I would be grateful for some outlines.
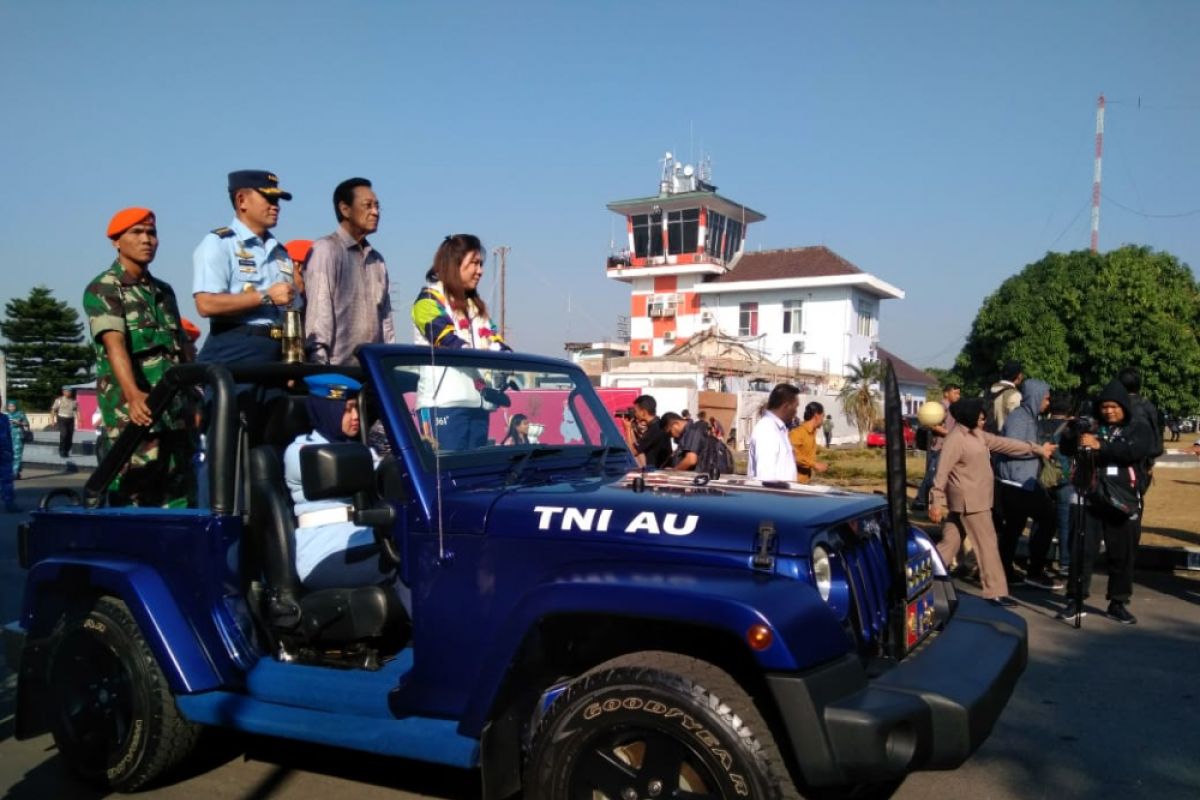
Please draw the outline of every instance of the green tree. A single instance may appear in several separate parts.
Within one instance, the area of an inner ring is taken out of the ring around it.
[[[1170,254],[1142,246],[1129,245],[1103,254],[1082,251],[1049,254],[1007,280],[983,303],[953,370],[964,378],[964,390],[986,387],[996,376],[1003,362],[1014,358],[1022,363],[1026,375],[1047,381],[1055,389],[1072,391],[1077,397],[1094,393],[1126,366],[1135,366],[1143,375],[1143,393],[1166,411],[1187,412],[1200,408],[1200,289],[1189,267]]]
[[[883,364],[878,361],[870,361],[859,358],[858,364],[846,364],[848,371],[845,383],[839,393],[839,397],[843,410],[855,425],[859,433],[859,444],[863,445],[867,433],[882,416],[881,409],[881,394],[878,388],[882,381],[884,374]]]
[[[84,344],[83,325],[76,310],[55,298],[46,286],[33,287],[27,298],[14,298],[5,305],[5,319],[0,322],[0,333],[8,342],[0,348],[5,353],[11,396],[24,401],[33,409],[45,409],[61,391],[62,386],[89,380],[94,359],[93,349]]]

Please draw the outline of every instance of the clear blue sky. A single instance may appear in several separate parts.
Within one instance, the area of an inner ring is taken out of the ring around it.
[[[562,342],[612,336],[617,315],[628,312],[628,286],[604,278],[603,265],[616,219],[605,202],[654,193],[661,153],[710,154],[720,192],[769,215],[750,231],[750,249],[823,244],[909,294],[882,307],[884,346],[920,366],[949,364],[982,301],[1004,279],[1048,251],[1087,248],[1095,101],[1102,90],[1108,97],[1104,191],[1114,201],[1155,215],[1200,210],[1200,4],[1182,2],[874,3],[639,2],[481,3],[15,2],[0,3],[0,166],[1,302],[42,283],[77,306],[85,283],[112,260],[103,229],[115,209],[142,204],[157,210],[162,245],[153,271],[176,286],[184,314],[192,317],[191,253],[204,233],[231,220],[224,175],[240,168],[273,169],[296,198],[280,215],[279,238],[314,238],[332,230],[331,188],[344,177],[372,178],[385,210],[375,243],[389,262],[404,340],[411,338],[406,309],[443,234],[469,230],[491,246],[509,245],[509,336],[520,349],[562,355]],[[1101,249],[1136,241],[1200,264],[1200,215],[1149,219],[1104,202]],[[485,293],[496,273],[489,258]]]

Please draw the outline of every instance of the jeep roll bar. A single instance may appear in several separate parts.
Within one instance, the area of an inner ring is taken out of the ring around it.
[[[174,397],[189,386],[204,385],[207,389],[205,401],[209,406],[206,460],[210,491],[209,506],[213,513],[223,515],[234,513],[236,501],[235,481],[238,428],[238,390],[246,385],[286,390],[290,382],[302,380],[305,376],[335,371],[361,381],[365,375],[359,366],[334,366],[319,364],[287,364],[271,362],[234,364],[190,363],[173,366],[148,395],[147,402],[152,420],[157,420]],[[89,508],[99,507],[107,489],[148,433],[149,427],[130,422],[116,439],[112,447],[85,484],[83,504]]]
[[[233,482],[236,435],[235,391],[231,373],[224,365],[191,363],[172,367],[160,382],[150,390],[147,401],[152,422],[158,419],[172,399],[187,386],[203,383],[208,387],[213,411],[210,415],[209,441],[207,465],[210,481],[210,506],[215,514],[232,514],[235,494]],[[98,507],[108,487],[145,437],[150,427],[130,422],[117,438],[110,450],[89,478],[84,488],[84,505],[89,508]]]

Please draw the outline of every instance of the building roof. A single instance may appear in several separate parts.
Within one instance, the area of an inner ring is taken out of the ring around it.
[[[861,269],[823,245],[766,251],[746,252],[737,257],[732,268],[714,279],[697,285],[695,291],[701,294],[741,293],[768,290],[850,286],[883,299],[904,299],[904,291]]]
[[[618,214],[646,213],[655,207],[663,211],[667,211],[706,206],[718,211],[734,219],[739,219],[748,224],[766,219],[765,215],[712,191],[691,191],[615,201],[607,204],[607,208]]]
[[[858,267],[824,246],[811,246],[744,253],[735,267],[717,278],[712,282],[720,283],[807,278],[864,274]]]
[[[881,347],[876,346],[877,359],[882,362],[891,359],[898,383],[925,386],[935,385],[939,383],[937,378],[914,366]]]

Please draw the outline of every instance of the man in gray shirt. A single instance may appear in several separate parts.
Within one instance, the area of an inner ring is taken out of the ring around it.
[[[339,224],[333,233],[315,241],[305,272],[306,302],[305,327],[309,360],[315,363],[345,365],[354,363],[353,352],[358,345],[369,343],[394,343],[396,339],[389,294],[389,278],[383,256],[365,238],[377,230],[380,216],[380,205],[369,181],[363,178],[351,178],[339,184],[334,192],[333,203]]]

